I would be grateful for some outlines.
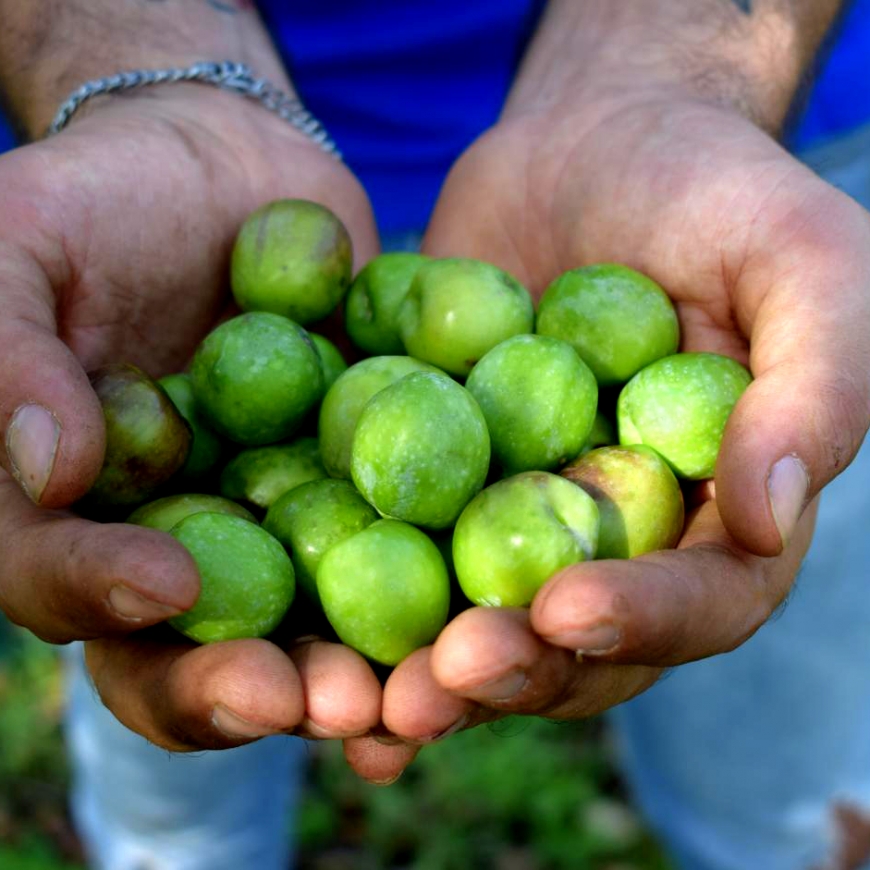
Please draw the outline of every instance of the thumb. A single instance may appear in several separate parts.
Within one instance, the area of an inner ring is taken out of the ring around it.
[[[0,324],[0,365],[4,374],[0,384],[0,430],[4,434],[0,462],[35,503],[49,507],[61,507],[71,504],[87,492],[101,468],[105,447],[105,430],[102,409],[85,372],[71,351],[58,337],[55,313],[55,298],[48,275],[33,256],[20,248],[0,245],[0,304],[3,314]]]
[[[776,556],[790,539],[804,509],[819,491],[848,466],[859,449],[870,422],[870,217],[857,204],[833,192],[811,221],[802,224],[798,238],[790,237],[792,257],[775,278],[753,317],[750,366],[756,378],[739,401],[727,425],[716,470],[716,498],[724,524],[743,546],[760,556]],[[801,251],[800,262],[793,254]]]

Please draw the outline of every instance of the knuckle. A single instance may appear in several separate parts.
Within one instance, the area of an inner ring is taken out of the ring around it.
[[[62,623],[47,622],[43,619],[37,619],[29,612],[25,613],[21,608],[4,600],[0,608],[9,622],[18,627],[27,630],[43,642],[54,645],[65,645],[79,639],[74,631]]]
[[[846,373],[839,373],[820,388],[820,405],[825,413],[818,440],[824,452],[823,459],[832,477],[840,473],[851,462],[861,445],[870,423],[870,380],[863,371],[860,376],[856,374],[851,376]]]

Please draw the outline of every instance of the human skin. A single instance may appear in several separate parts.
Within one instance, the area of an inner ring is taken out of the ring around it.
[[[677,550],[627,560],[591,562],[565,569],[544,586],[529,610],[471,608],[452,621],[432,647],[417,652],[393,672],[385,687],[383,718],[398,742],[377,751],[378,774],[399,773],[413,748],[452,731],[512,712],[565,720],[597,714],[653,685],[663,668],[733,649],[752,635],[786,597],[811,536],[816,497],[825,484],[849,465],[867,429],[870,406],[866,373],[870,364],[870,225],[866,212],[793,160],[774,140],[799,79],[838,4],[757,1],[746,14],[729,0],[668,0],[660,2],[552,1],[499,123],[458,161],[446,183],[424,242],[425,253],[486,258],[510,272],[538,295],[560,271],[594,262],[625,262],[668,288],[679,313],[685,350],[727,353],[750,367],[756,380],[740,400],[725,433],[714,484],[698,494]]]
[[[653,684],[662,667],[732,648],[755,630],[787,592],[811,533],[813,497],[849,463],[867,427],[868,227],[866,213],[803,169],[770,139],[838,4],[829,0],[759,0],[748,15],[729,0],[604,0],[552,0],[501,121],[459,161],[445,187],[425,242],[426,253],[491,259],[537,293],[562,270],[592,262],[621,261],[650,274],[675,298],[687,349],[729,353],[750,364],[756,377],[726,433],[715,493],[691,517],[677,552],[569,569],[543,589],[529,611],[469,609],[452,622],[435,645],[412,654],[390,677],[382,700],[371,668],[347,647],[316,641],[284,650],[262,641],[239,641],[195,650],[147,632],[88,644],[91,675],[106,704],[128,725],[168,749],[225,748],[278,730],[345,738],[346,756],[363,778],[389,782],[411,761],[419,745],[457,728],[514,711],[567,719],[598,713]],[[224,308],[220,282],[234,231],[247,212],[276,194],[309,197],[330,206],[349,227],[360,265],[377,252],[369,207],[353,179],[288,126],[236,96],[181,84],[134,98],[97,100],[59,137],[0,158],[3,189],[0,349],[6,378],[0,389],[0,422],[10,446],[10,418],[28,396],[52,410],[63,431],[50,476],[19,473],[46,511],[37,510],[9,476],[0,482],[0,531],[14,543],[0,565],[0,601],[9,615],[51,640],[101,636],[146,626],[193,603],[197,579],[187,555],[154,530],[92,525],[51,512],[80,496],[97,472],[103,431],[82,370],[130,349],[156,376],[177,370]],[[248,11],[224,18],[201,3],[88,0],[23,4],[0,0],[0,80],[16,118],[33,136],[43,130],[61,99],[84,79],[122,68],[190,63],[205,56],[245,59],[278,84],[286,82]],[[160,611],[120,618],[106,602],[116,579],[154,601]],[[618,628],[616,647],[591,666],[576,663],[574,649],[602,648],[608,627]],[[124,223],[147,207],[160,221]],[[778,524],[766,493],[781,494]],[[35,417],[43,431],[53,432],[51,418]],[[582,638],[578,629],[597,626],[598,636]],[[794,454],[801,466],[773,464]]]
[[[93,100],[56,138],[34,142],[0,157],[0,187],[5,193],[0,225],[0,363],[5,374],[0,389],[0,531],[5,542],[0,563],[0,605],[9,617],[48,641],[100,638],[85,649],[95,686],[119,720],[161,746],[177,750],[229,747],[278,731],[341,737],[366,731],[379,720],[381,689],[363,657],[337,644],[314,641],[287,649],[263,640],[241,640],[200,648],[160,631],[138,631],[190,607],[200,584],[192,558],[167,534],[131,524],[95,524],[60,510],[84,494],[99,471],[104,445],[103,415],[84,373],[108,361],[129,360],[155,377],[183,370],[198,342],[229,310],[226,282],[233,239],[246,214],[279,195],[321,201],[348,226],[361,264],[378,251],[368,199],[348,170],[289,125],[255,103],[204,85],[188,84]],[[204,58],[242,60],[287,92],[292,90],[253,10],[219,11],[207,3],[80,0],[20,4],[1,0],[0,85],[12,117],[28,139],[41,136],[60,102],[82,81],[124,69],[183,66]]]

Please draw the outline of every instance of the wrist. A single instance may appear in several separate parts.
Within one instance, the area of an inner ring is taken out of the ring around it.
[[[282,154],[284,159],[303,160],[310,151],[311,157],[341,166],[340,162],[325,152],[316,141],[258,102],[237,93],[197,82],[184,81],[101,95],[81,105],[62,132],[48,138],[57,143],[79,136],[88,141],[98,137],[114,140],[153,142],[185,146],[194,158],[226,164],[225,171],[233,167],[245,168],[253,164],[267,165],[275,162],[275,154]]]
[[[125,70],[110,76],[88,81],[76,88],[61,105],[48,128],[48,135],[54,135],[63,130],[73,118],[96,99],[108,96],[134,93],[138,90],[190,82],[217,88],[258,104],[304,134],[326,152],[341,157],[335,144],[325,129],[295,95],[289,95],[265,79],[256,77],[250,68],[245,65],[229,61],[201,61],[184,68],[176,67],[146,70]]]
[[[195,89],[217,89],[233,95],[238,99],[259,103],[262,110],[271,111],[299,129],[307,130],[312,138],[317,124],[301,103],[285,75],[280,73],[277,85],[247,65],[233,61],[200,59],[186,66],[119,68],[95,78],[78,80],[68,91],[49,101],[45,91],[41,98],[31,101],[26,112],[12,114],[13,119],[28,141],[59,132],[74,120],[78,120],[96,108],[120,100],[131,100],[138,96],[164,96],[150,91],[175,90],[193,85]],[[302,123],[309,118],[311,123]]]
[[[643,0],[589,0],[581,5],[568,0],[552,0],[525,60],[505,110],[506,116],[596,102],[618,103],[623,99],[661,98],[706,103],[734,111],[771,133],[777,133],[821,41],[835,15],[838,0],[817,0],[812,10],[804,6],[809,0],[758,0],[747,15],[732,0],[663,0],[654,7]]]
[[[284,92],[292,92],[286,72],[252,5],[235,0],[220,4],[187,3],[182,0],[165,0],[161,3],[118,3],[111,0],[64,0],[63,4],[0,0],[0,16],[5,26],[0,34],[0,91],[7,113],[28,139],[42,137],[62,101],[83,82],[116,74],[122,70],[185,67],[200,61],[229,59],[249,66]]]

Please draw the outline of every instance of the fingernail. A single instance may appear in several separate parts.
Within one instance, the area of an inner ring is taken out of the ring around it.
[[[314,738],[319,739],[337,739],[340,735],[330,729],[324,728],[306,716],[298,725],[297,729],[300,733],[309,735]]]
[[[294,638],[293,643],[294,647],[299,646],[317,641],[322,640],[322,636],[314,634],[307,634]]]
[[[373,734],[373,739],[378,743],[385,746],[396,746],[405,743],[406,741],[399,737],[389,734]]]
[[[483,698],[495,702],[505,702],[510,700],[522,691],[528,680],[527,675],[522,670],[514,670],[505,675],[473,689],[473,695],[478,698]]]
[[[111,608],[121,617],[128,620],[153,622],[164,620],[181,612],[179,608],[175,607],[152,600],[129,588],[121,585],[116,585],[109,590],[108,598]]]
[[[601,655],[609,653],[616,649],[622,639],[621,629],[611,623],[599,623],[589,627],[558,635],[547,637],[547,641],[557,646],[574,650],[579,656],[586,655]]]
[[[796,455],[790,454],[780,459],[772,468],[767,481],[767,485],[771,508],[783,545],[787,545],[805,508],[809,486],[809,475],[803,463]]]
[[[437,733],[419,739],[419,743],[434,743],[445,739],[463,729],[467,724],[469,720],[468,714],[464,714],[449,727]]]
[[[215,705],[212,712],[212,725],[227,736],[235,739],[240,738],[253,739],[280,733],[274,729],[266,726],[253,723],[235,713],[221,703]]]
[[[33,501],[38,503],[50,479],[57,451],[60,434],[60,424],[51,412],[37,404],[24,404],[14,412],[6,434],[6,447],[14,477]]]
[[[401,776],[402,771],[394,776],[383,780],[369,780],[370,784],[380,787],[389,786],[396,782]]]

